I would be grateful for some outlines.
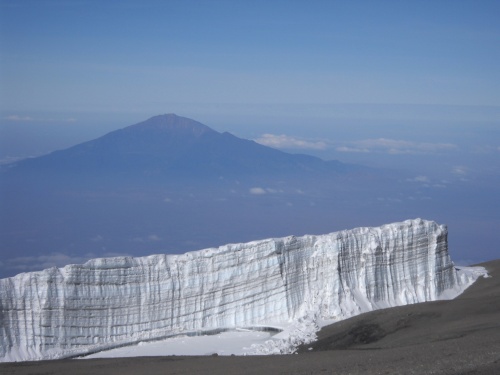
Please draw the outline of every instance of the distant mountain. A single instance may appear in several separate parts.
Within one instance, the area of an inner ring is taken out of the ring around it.
[[[344,227],[373,223],[367,213],[367,201],[374,202],[380,194],[375,190],[378,183],[386,194],[399,185],[381,175],[380,171],[334,161],[324,161],[316,157],[286,153],[227,133],[221,133],[191,119],[168,113],[110,133],[99,138],[39,157],[20,161],[0,167],[0,277],[31,270],[114,254],[146,255],[158,252],[176,253],[234,242],[243,242],[263,238],[293,234],[320,233],[343,228],[333,223],[342,222]],[[362,210],[364,221],[360,222],[358,216]]]
[[[99,138],[59,151],[44,156],[24,160],[10,166],[10,173],[22,174],[31,173],[54,177],[81,175],[97,177],[104,176],[108,179],[115,177],[157,179],[202,179],[237,178],[253,176],[280,178],[287,176],[315,176],[328,175],[358,171],[361,167],[341,163],[336,161],[326,161],[307,155],[286,153],[257,143],[253,141],[239,138],[227,132],[220,133],[196,121],[173,114],[166,114],[153,117],[145,121],[107,134]]]
[[[0,278],[18,273],[118,254],[140,256],[156,253],[176,253],[229,243],[244,242],[265,238],[328,232],[359,226],[376,226],[386,222],[400,221],[410,216],[432,218],[456,228],[452,239],[463,249],[475,248],[496,233],[487,226],[475,226],[485,217],[496,217],[488,191],[481,206],[466,198],[478,193],[475,185],[422,183],[417,181],[412,171],[394,171],[322,160],[311,156],[286,153],[227,133],[220,133],[198,122],[171,114],[155,117],[81,144],[43,156],[0,166]],[[469,216],[475,212],[481,220],[472,220]]]

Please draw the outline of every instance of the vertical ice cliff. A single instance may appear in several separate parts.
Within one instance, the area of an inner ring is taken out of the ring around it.
[[[184,332],[225,327],[245,327],[259,325],[277,325],[298,321],[306,317],[340,320],[373,309],[454,297],[473,282],[474,278],[457,272],[448,254],[446,227],[433,222],[416,219],[375,228],[360,228],[317,236],[290,237],[235,244],[176,255],[156,255],[139,258],[125,257],[94,259],[82,265],[73,265],[36,272],[20,274],[14,277],[0,280],[0,361],[30,360],[65,357]]]

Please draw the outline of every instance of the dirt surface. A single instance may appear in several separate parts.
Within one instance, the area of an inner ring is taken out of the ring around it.
[[[83,360],[64,360],[0,364],[0,374],[94,374],[117,374],[121,375],[138,374],[354,374],[500,374],[500,259],[482,264],[490,274],[490,278],[481,278],[456,299],[449,301],[440,301],[406,306],[370,312],[326,327],[319,332],[317,341],[299,348],[299,354],[278,356],[218,357],[185,357],[179,356],[122,358]]]

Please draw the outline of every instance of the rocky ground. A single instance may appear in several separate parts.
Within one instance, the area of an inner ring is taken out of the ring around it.
[[[291,374],[500,374],[500,259],[482,264],[492,277],[480,279],[455,300],[425,303],[370,312],[324,328],[319,332],[317,341],[299,348],[299,354],[278,356],[218,357],[146,357],[80,360],[64,360],[0,364],[0,374],[117,374],[121,375],[138,374]]]

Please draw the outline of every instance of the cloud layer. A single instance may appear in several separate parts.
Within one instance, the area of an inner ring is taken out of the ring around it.
[[[329,140],[311,140],[283,134],[277,135],[267,133],[254,140],[263,145],[279,149],[327,150],[331,148],[338,152],[353,153],[380,153],[396,155],[407,154],[435,154],[453,151],[458,149],[457,145],[450,143],[417,142],[398,139],[382,138],[365,139],[342,143]]]
[[[338,146],[335,151],[342,152],[380,153],[395,154],[431,154],[456,150],[457,146],[450,143],[440,143],[416,142],[383,138],[379,138],[375,139],[368,139],[351,142],[347,145]]]
[[[266,133],[259,138],[255,140],[257,142],[263,145],[275,148],[282,149],[302,149],[323,150],[327,148],[327,143],[322,141],[313,141],[302,139],[295,137],[283,134],[279,135],[270,134]]]
[[[31,116],[27,116],[15,114],[13,114],[3,117],[4,118],[2,119],[10,122],[48,122],[69,123],[73,123],[77,121],[77,119],[73,118],[36,118]]]

